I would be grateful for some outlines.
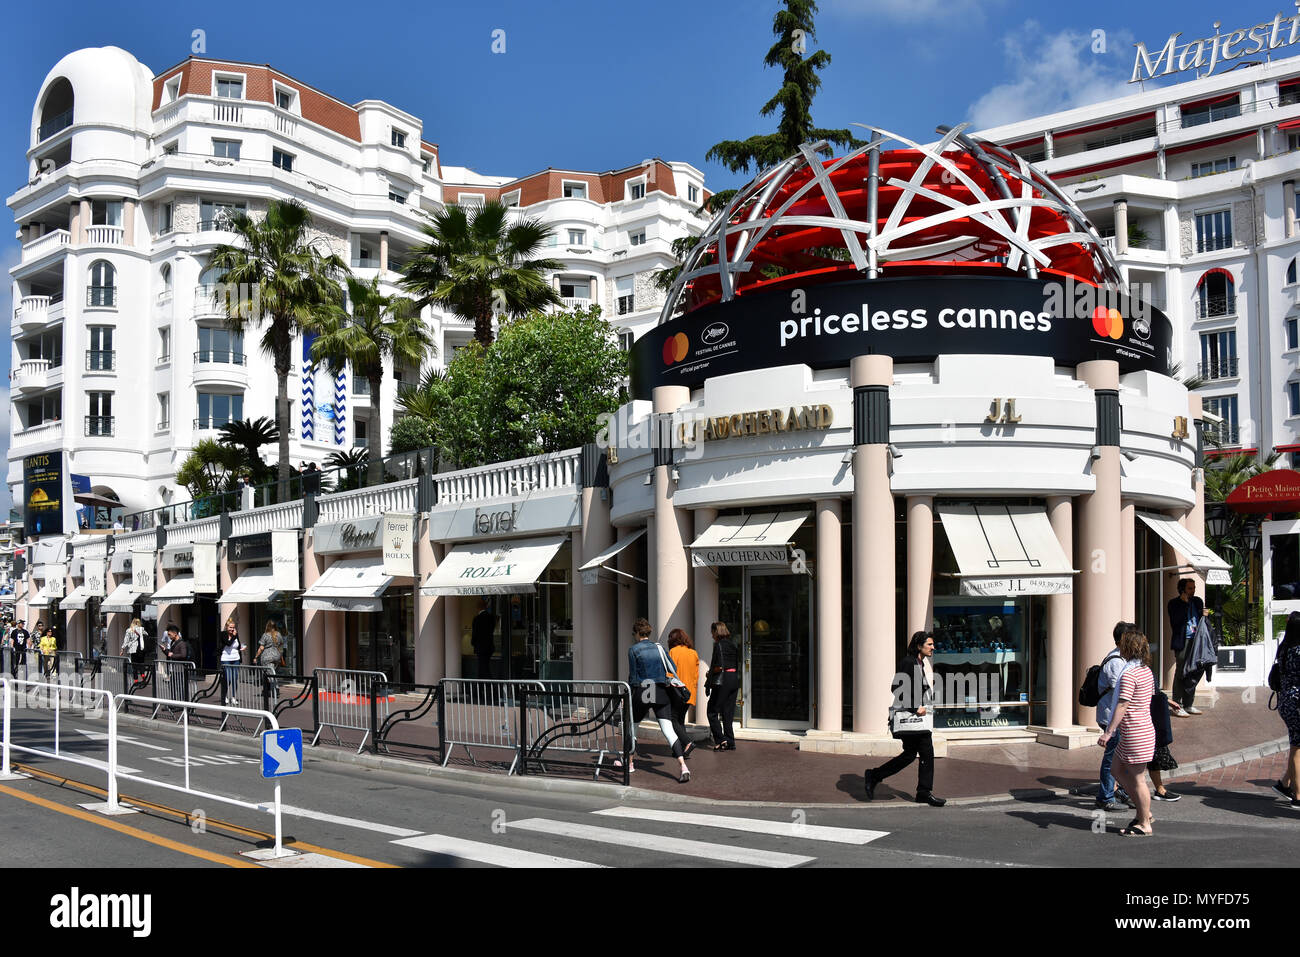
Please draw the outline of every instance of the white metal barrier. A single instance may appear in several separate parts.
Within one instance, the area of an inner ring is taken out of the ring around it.
[[[439,730],[443,751],[443,763],[445,767],[456,744],[464,747],[472,762],[478,764],[470,747],[487,747],[511,750],[514,754],[509,773],[513,773],[519,762],[520,737],[519,724],[518,689],[525,686],[537,692],[545,691],[545,683],[538,681],[479,679],[445,679],[440,680]]]
[[[193,686],[194,666],[192,662],[158,660],[153,662],[154,676],[154,689],[158,698],[152,699],[155,704],[151,717],[156,718],[160,710],[165,707],[173,711],[178,710],[171,705],[175,701],[188,702],[193,700]],[[132,700],[143,703],[152,700],[139,696],[133,696]]]
[[[356,753],[361,752],[371,732],[371,706],[378,682],[387,684],[387,676],[383,672],[336,669],[315,669],[313,673],[315,684],[315,693],[313,697],[313,716],[317,730],[311,742],[314,747],[323,730],[328,727],[336,738],[336,744],[342,744],[337,732],[341,729],[357,730],[364,734]],[[378,727],[388,716],[393,698],[386,693],[375,701]]]
[[[598,774],[607,756],[621,757],[625,750],[625,737],[630,750],[635,741],[629,684],[622,681],[545,680],[545,693],[539,698],[530,697],[529,705],[539,705],[540,713],[530,706],[525,747],[541,755],[547,752],[575,752],[595,755]]]
[[[119,810],[117,779],[124,779],[248,809],[272,813],[275,821],[275,856],[286,856],[282,842],[281,784],[278,778],[274,780],[273,802],[270,806],[204,791],[191,787],[189,717],[192,711],[205,710],[256,717],[271,730],[280,730],[275,716],[267,711],[167,699],[130,696],[129,700],[154,705],[155,712],[162,707],[182,710],[184,785],[150,778],[138,773],[121,771],[118,762],[119,741],[117,711],[129,696],[99,689],[13,679],[8,675],[0,675],[0,690],[3,740],[0,744],[0,775],[11,775],[10,754],[12,750],[55,758],[84,766],[100,769],[100,762],[62,752],[59,743],[61,700],[66,692],[83,702],[89,698],[102,703],[107,715],[107,745],[108,807],[110,812]],[[11,714],[17,687],[32,688],[28,695],[39,701],[44,697],[50,701],[55,715],[54,751],[17,745],[12,739]]]

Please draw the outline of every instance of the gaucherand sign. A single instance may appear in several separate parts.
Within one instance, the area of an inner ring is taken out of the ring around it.
[[[1162,46],[1154,53],[1142,42],[1137,43],[1131,83],[1188,70],[1206,70],[1206,76],[1211,75],[1219,64],[1292,45],[1300,41],[1300,14],[1284,17],[1280,11],[1273,19],[1247,28],[1221,31],[1217,22],[1212,36],[1181,42],[1182,32],[1172,33]]]
[[[1122,371],[1148,370],[1168,375],[1172,356],[1172,328],[1168,318],[1145,302],[1073,280],[952,276],[851,281],[802,287],[798,298],[786,290],[763,291],[705,307],[651,329],[632,348],[632,390],[634,398],[650,400],[654,387],[665,385],[700,387],[706,378],[800,363],[815,369],[846,367],[854,357],[869,354],[891,355],[896,361],[930,361],[943,354],[1050,356],[1065,367],[1096,359],[1116,359]]]

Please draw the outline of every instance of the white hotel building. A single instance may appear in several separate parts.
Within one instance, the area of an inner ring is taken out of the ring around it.
[[[446,164],[418,118],[377,99],[347,104],[264,65],[194,58],[156,74],[119,47],[74,51],[55,65],[41,85],[32,110],[28,182],[8,197],[23,252],[13,270],[11,420],[7,480],[15,501],[22,501],[23,457],[62,450],[64,472],[88,475],[96,491],[118,498],[130,512],[187,500],[174,481],[176,469],[196,443],[230,420],[272,416],[276,379],[252,329],[242,338],[225,330],[205,262],[215,246],[236,240],[223,226],[228,210],[263,211],[272,198],[305,203],[319,237],[363,279],[378,275],[386,291],[395,292],[401,264],[424,238],[420,225],[446,203],[500,198],[555,228],[547,255],[565,264],[553,279],[567,306],[598,304],[618,330],[635,335],[654,324],[663,299],[652,273],[671,262],[671,241],[702,225],[694,212],[705,195],[702,174],[689,164],[655,160],[607,173],[550,170],[521,178],[483,175]],[[370,399],[364,378],[315,370],[313,389],[304,384],[300,344],[289,385],[292,462],[321,461],[332,451],[365,444]],[[472,337],[472,325],[459,317],[426,311],[442,363]],[[417,380],[419,369],[385,369],[383,404],[391,411],[398,384]],[[316,407],[303,418],[303,399]]]
[[[981,137],[1012,149],[1045,171],[1089,217],[1110,244],[1128,283],[1144,286],[1146,298],[1169,315],[1174,331],[1174,357],[1184,379],[1196,375],[1205,410],[1224,419],[1206,430],[1225,447],[1283,453],[1280,464],[1295,467],[1300,460],[1300,289],[1297,279],[1297,177],[1300,173],[1300,57],[1267,63],[1247,61],[1225,73],[1145,90],[1134,84],[1133,95],[981,131]]]

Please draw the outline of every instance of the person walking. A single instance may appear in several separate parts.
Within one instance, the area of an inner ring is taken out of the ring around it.
[[[1194,649],[1194,639],[1198,625],[1205,614],[1203,601],[1195,595],[1196,582],[1192,579],[1184,578],[1177,582],[1177,596],[1169,601],[1167,608],[1171,631],[1171,648],[1175,653],[1176,665],[1173,683],[1174,716],[1200,715],[1202,711],[1194,706],[1195,691],[1200,677],[1199,671],[1185,675],[1187,659]]]
[[[916,631],[910,640],[905,657],[900,661],[894,679],[895,701],[890,710],[891,733],[903,743],[903,752],[877,769],[867,769],[864,775],[867,801],[874,800],[874,789],[881,781],[902,770],[919,757],[918,781],[915,801],[935,807],[945,806],[946,800],[933,795],[934,759],[932,736],[932,713],[934,698],[934,681],[931,659],[934,653],[933,635],[923,631]],[[904,713],[921,718],[930,718],[929,727],[913,731],[893,731],[897,716]]]
[[[21,622],[17,622],[10,633],[11,653],[11,676],[17,680],[20,665],[24,670],[26,676],[26,661],[27,651],[31,643],[31,635]]]
[[[491,612],[488,598],[479,598],[479,609],[472,622],[471,645],[477,657],[478,664],[477,677],[481,679],[489,679],[493,677],[491,660],[495,651],[494,634],[496,626],[496,616]]]
[[[1273,790],[1290,801],[1291,810],[1300,810],[1300,802],[1297,798],[1297,784],[1300,780],[1300,612],[1292,612],[1288,617],[1283,639],[1279,644],[1275,660],[1278,673],[1277,710],[1287,729],[1289,746],[1289,759],[1282,778],[1273,785]]]
[[[716,620],[711,626],[713,649],[706,687],[708,698],[707,715],[714,744],[714,751],[732,751],[736,749],[733,727],[735,704],[740,685],[740,652],[730,633],[727,624]]]
[[[1167,790],[1163,784],[1162,773],[1178,768],[1178,764],[1172,755],[1169,746],[1173,742],[1172,725],[1170,720],[1171,708],[1169,700],[1163,691],[1156,690],[1151,699],[1151,714],[1153,726],[1155,730],[1155,749],[1152,760],[1146,765],[1152,784],[1151,798],[1156,801],[1173,803],[1181,799],[1181,795]]]
[[[1097,678],[1099,697],[1096,707],[1096,721],[1104,733],[1112,722],[1117,698],[1120,677],[1129,666],[1119,651],[1120,640],[1127,631],[1136,630],[1136,624],[1122,621],[1114,625],[1113,636],[1115,647],[1104,658]],[[1099,787],[1096,803],[1097,808],[1107,811],[1117,811],[1132,804],[1129,796],[1122,788],[1117,790],[1112,768],[1115,751],[1119,744],[1120,735],[1116,733],[1110,737],[1104,751],[1099,774]]]
[[[283,642],[278,628],[274,622],[268,621],[262,635],[259,639],[255,655],[257,663],[267,671],[266,679],[270,700],[273,702],[278,700],[278,684],[276,678],[276,670],[284,660]]]
[[[1104,748],[1115,733],[1120,734],[1120,742],[1115,751],[1114,775],[1136,802],[1137,817],[1118,833],[1125,836],[1152,836],[1151,800],[1143,771],[1155,756],[1156,735],[1151,715],[1151,700],[1155,691],[1154,677],[1149,667],[1150,651],[1145,634],[1133,629],[1122,634],[1119,647],[1120,653],[1130,665],[1121,675],[1114,714],[1106,732],[1097,741]]]
[[[682,629],[677,628],[670,631],[668,639],[669,656],[672,661],[676,675],[690,692],[689,699],[684,703],[673,702],[674,719],[674,728],[679,737],[686,741],[685,753],[688,758],[695,747],[695,743],[688,735],[685,727],[688,710],[695,705],[697,690],[699,666],[699,657],[693,647],[693,643],[688,633]]]
[[[57,639],[52,628],[45,628],[39,640],[39,648],[42,664],[42,671],[47,677],[56,675],[58,670],[57,649]]]
[[[636,640],[628,651],[629,683],[632,699],[633,725],[639,724],[651,710],[680,767],[679,783],[690,782],[690,773],[686,761],[686,744],[678,735],[674,727],[672,706],[669,688],[670,681],[681,682],[672,671],[671,661],[658,643],[653,640],[651,626],[645,618],[638,618],[634,623],[633,629]],[[635,771],[634,766],[629,766],[629,771]]]
[[[146,634],[140,618],[133,618],[130,625],[123,635],[120,651],[123,657],[128,657],[132,663],[138,665],[144,660]]]
[[[225,686],[223,704],[232,705],[238,704],[237,696],[238,682],[238,669],[245,646],[239,639],[236,622],[232,617],[227,620],[224,632],[221,637],[220,658]]]

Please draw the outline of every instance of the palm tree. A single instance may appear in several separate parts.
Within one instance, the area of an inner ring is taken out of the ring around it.
[[[220,427],[221,441],[243,451],[246,464],[256,484],[258,479],[268,470],[258,451],[261,446],[277,442],[279,438],[279,432],[274,422],[264,416],[254,420],[247,419],[228,423]]]
[[[339,255],[318,249],[308,233],[312,217],[300,202],[272,200],[263,219],[257,222],[243,212],[231,214],[229,229],[240,237],[238,244],[217,246],[209,261],[209,269],[223,275],[228,293],[224,298],[228,326],[241,333],[246,325],[258,326],[269,319],[259,345],[272,359],[277,381],[275,427],[278,433],[278,480],[287,487],[290,471],[289,448],[288,378],[292,367],[294,338],[299,332],[316,329],[324,312],[342,296],[338,280],[348,269]]]
[[[350,316],[341,306],[330,310],[321,320],[318,336],[312,345],[312,359],[326,361],[332,373],[337,374],[347,362],[369,382],[372,419],[368,437],[369,458],[374,463],[383,458],[382,410],[380,393],[384,358],[419,367],[428,355],[436,353],[436,347],[413,302],[405,297],[386,295],[380,292],[378,277],[365,281],[349,276],[347,280],[348,296],[353,309]]]
[[[416,297],[416,306],[434,304],[474,321],[476,338],[487,347],[493,341],[492,322],[494,314],[519,316],[560,302],[559,296],[544,274],[563,268],[560,261],[535,257],[551,230],[536,219],[524,219],[509,225],[507,207],[494,201],[483,204],[472,216],[462,206],[450,206],[435,214],[423,228],[430,240],[412,250],[402,285]]]

